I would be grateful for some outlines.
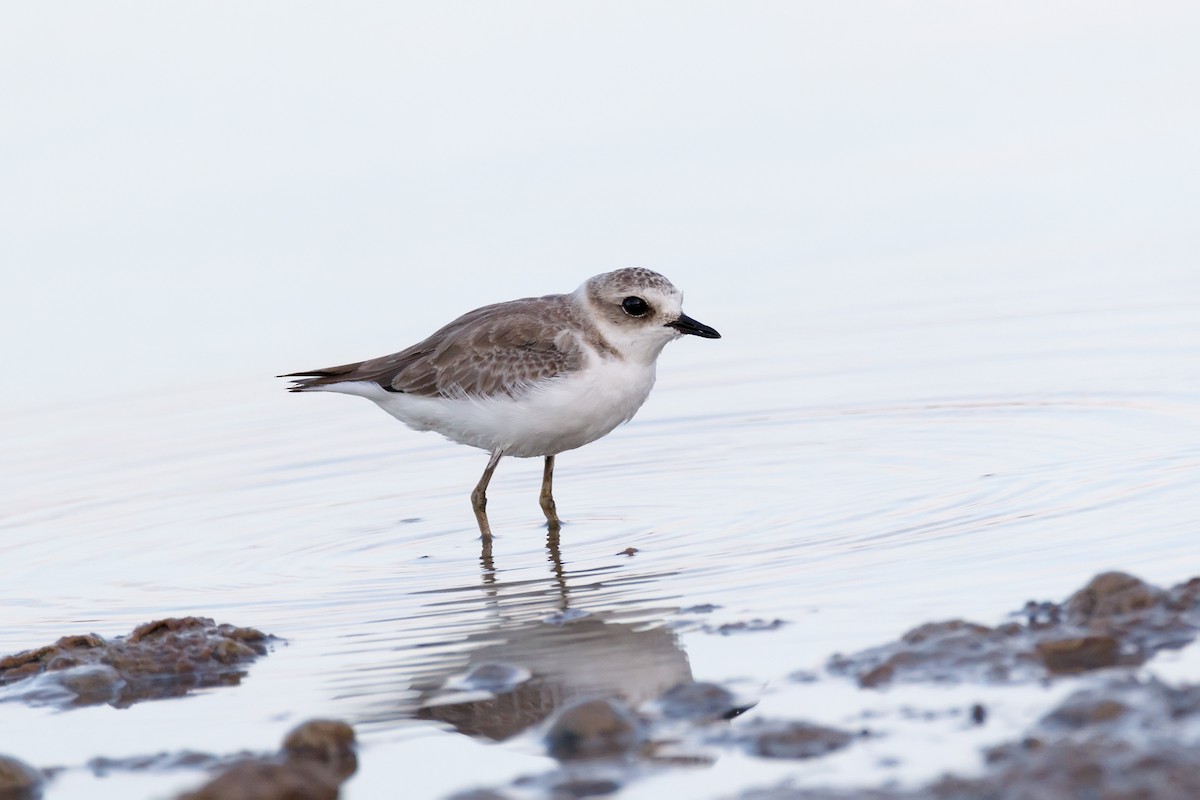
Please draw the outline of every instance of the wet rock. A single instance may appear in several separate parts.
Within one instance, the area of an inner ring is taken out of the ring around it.
[[[33,767],[15,758],[0,755],[0,800],[37,800],[42,797],[42,792],[44,780],[41,772]]]
[[[1074,800],[1080,798],[1103,800],[1192,800],[1200,796],[1200,771],[1197,767],[1196,749],[1165,741],[1160,747],[1151,752],[1128,741],[1094,739],[1078,742],[1065,739],[1028,745],[1024,743],[999,749],[988,755],[994,771],[984,779],[965,783],[975,787],[976,797],[996,797],[1014,800]]]
[[[848,656],[836,654],[828,661],[828,669],[836,674],[854,675],[862,687],[877,687],[895,680],[950,682],[965,680],[1006,681],[1018,676],[1031,678],[1038,674],[1037,658],[1017,641],[1023,630],[1020,625],[1012,624],[993,628],[960,620],[928,623],[903,634],[899,642],[870,649]]]
[[[896,681],[952,682],[966,680],[1001,682],[1038,679],[1049,675],[1078,673],[1116,666],[1138,666],[1162,649],[1183,647],[1200,632],[1200,579],[1164,591],[1125,573],[1107,572],[1096,576],[1061,605],[1029,602],[1018,614],[1026,620],[990,627],[960,620],[930,623],[909,631],[897,642],[849,655],[835,655],[826,665],[832,672],[856,678],[863,687],[876,687]]]
[[[698,722],[733,719],[756,704],[739,698],[733,692],[715,683],[694,681],[676,685],[663,694],[657,701],[660,712],[664,719]]]
[[[356,743],[353,728],[347,723],[337,720],[318,719],[305,722],[290,731],[283,742],[283,752],[289,762],[306,761],[322,765],[339,779],[344,780],[357,770]]]
[[[310,720],[292,729],[286,736],[280,753],[270,757],[245,760],[235,763],[197,790],[180,795],[178,800],[337,800],[340,784],[354,773],[357,766],[354,731],[347,723],[334,720]]]
[[[1096,576],[1067,600],[1065,608],[1068,621],[1077,624],[1086,624],[1145,611],[1163,603],[1167,598],[1167,593],[1129,574],[1118,572],[1106,572]]]
[[[1074,625],[1087,634],[1111,636],[1121,642],[1123,655],[1127,650],[1132,656],[1122,662],[1140,664],[1159,650],[1180,648],[1191,642],[1200,630],[1200,579],[1195,579],[1167,590],[1161,590],[1125,573],[1111,572],[1098,575],[1064,603],[1063,613],[1069,625]]]
[[[740,731],[738,735],[752,753],[766,758],[795,759],[806,759],[819,757],[848,746],[855,737],[850,733],[837,729],[800,721],[782,721],[760,720]]]
[[[1200,797],[1200,686],[1175,688],[1156,680],[1126,679],[1089,687],[1069,696],[1039,722],[1033,731],[1023,740],[993,748],[985,753],[989,769],[981,784],[992,787],[1008,787],[1005,798],[1073,798],[1171,800]]]
[[[1119,664],[1120,646],[1117,640],[1110,636],[1086,636],[1061,639],[1039,641],[1035,646],[1035,651],[1045,667],[1052,673],[1061,674],[1074,674],[1104,667],[1110,667]]]
[[[575,798],[602,797],[614,794],[622,788],[622,784],[613,780],[599,779],[574,778],[552,785],[552,796],[557,800],[575,800]]]
[[[1155,680],[1144,681],[1128,678],[1093,686],[1070,695],[1021,739],[986,751],[984,774],[970,778],[949,775],[917,789],[818,789],[782,787],[742,793],[741,800],[1195,800],[1200,794],[1200,686],[1172,687]]]
[[[197,688],[237,684],[245,673],[240,667],[265,654],[273,638],[254,629],[218,624],[209,618],[187,617],[158,620],[138,627],[129,636],[108,640],[94,634],[63,637],[52,645],[0,658],[0,685],[11,684],[37,676],[41,679],[25,692],[18,691],[13,696],[33,702],[47,702],[64,707],[106,703],[122,708],[142,700],[181,696]]]
[[[641,741],[641,723],[631,710],[617,701],[606,699],[595,699],[567,706],[558,713],[551,724],[545,738],[549,754],[558,760],[603,759],[619,758],[632,752]]]
[[[1098,697],[1091,694],[1072,695],[1043,719],[1042,724],[1045,728],[1068,730],[1093,729],[1098,726],[1119,720],[1130,712],[1130,708],[1123,702],[1111,697]]]
[[[237,764],[197,790],[179,796],[179,800],[336,800],[339,794],[337,780],[328,772],[319,766],[308,762],[277,763],[264,761],[250,761]]]

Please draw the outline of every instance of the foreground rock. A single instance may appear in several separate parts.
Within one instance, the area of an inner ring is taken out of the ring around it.
[[[561,761],[618,758],[631,754],[642,741],[643,729],[641,720],[620,701],[608,699],[595,699],[568,705],[558,712],[550,725],[545,738],[548,754]]]
[[[866,789],[842,790],[775,788],[744,793],[740,800],[1081,800],[1194,800],[1200,793],[1200,686],[1174,688],[1160,682],[1123,678],[1076,692],[1047,714],[1024,739],[985,751],[986,767],[982,777],[948,776],[917,790]]]
[[[245,674],[243,667],[265,653],[273,637],[254,629],[215,623],[212,619],[195,617],[161,619],[141,625],[128,636],[109,640],[94,634],[62,637],[55,644],[0,658],[0,686],[28,681],[27,685],[10,695],[14,699],[63,707],[105,704],[123,708],[144,700],[181,696],[197,688],[237,684]]]
[[[924,624],[904,634],[899,641],[850,655],[834,655],[827,664],[831,672],[854,677],[862,687],[878,687],[894,681],[921,682],[989,681],[994,682],[1033,680],[1052,675],[1075,674],[1108,667],[1140,665],[1160,650],[1180,648],[1192,641],[1200,630],[1200,579],[1194,579],[1165,591],[1123,572],[1101,573],[1062,604],[1028,603],[1020,614],[1026,620],[992,627],[959,620]]]
[[[17,759],[0,755],[0,800],[37,800],[42,797],[42,790],[45,781],[40,771]]]
[[[247,760],[234,764],[197,790],[179,796],[179,800],[337,800],[340,785],[357,769],[354,731],[347,723],[333,720],[313,720],[298,726],[286,736],[280,753],[273,757]]]
[[[739,731],[734,740],[743,744],[749,752],[760,757],[776,759],[808,759],[820,757],[846,747],[854,740],[853,734],[835,728],[798,721],[765,720],[761,719]]]

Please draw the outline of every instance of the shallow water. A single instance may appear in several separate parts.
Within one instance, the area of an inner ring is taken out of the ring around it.
[[[1085,272],[1053,282],[1012,282],[1003,296],[968,286],[878,292],[850,309],[779,301],[751,313],[691,299],[689,311],[726,334],[720,342],[683,340],[664,351],[656,391],[635,421],[600,442],[557,459],[556,496],[565,524],[557,547],[550,546],[537,504],[540,462],[504,460],[489,491],[494,546],[482,551],[466,497],[486,462],[484,454],[405,430],[365,401],[339,396],[291,396],[263,375],[199,375],[192,386],[10,413],[2,421],[0,547],[4,568],[0,654],[40,645],[68,633],[122,634],[150,618],[193,613],[264,630],[287,639],[241,683],[178,700],[67,711],[0,703],[0,751],[41,766],[69,767],[52,785],[51,797],[161,796],[199,781],[196,773],[91,775],[86,761],[188,748],[220,753],[274,748],[287,727],[316,714],[355,723],[363,744],[361,769],[343,796],[364,799],[400,785],[407,796],[430,797],[551,769],[533,734],[519,731],[571,696],[617,692],[636,704],[687,678],[723,681],[762,699],[746,717],[791,715],[852,727],[870,713],[904,726],[894,710],[906,704],[951,708],[986,697],[1001,722],[964,737],[954,721],[922,729],[936,748],[909,748],[885,740],[807,765],[770,763],[728,751],[708,767],[664,771],[633,782],[624,796],[714,796],[787,778],[827,783],[921,778],[973,764],[978,745],[1008,736],[1045,706],[1044,690],[966,689],[865,693],[836,680],[809,686],[786,681],[797,669],[818,669],[829,654],[881,642],[924,620],[963,616],[993,623],[1028,599],[1059,599],[1101,569],[1120,568],[1162,585],[1195,575],[1200,463],[1200,278],[1181,270],[1095,281]],[[460,680],[474,665],[516,663],[537,675],[522,709],[477,715]],[[721,633],[721,625],[749,622],[767,630]]]

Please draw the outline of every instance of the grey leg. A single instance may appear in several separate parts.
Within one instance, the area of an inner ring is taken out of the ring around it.
[[[477,520],[481,535],[485,539],[491,539],[490,527],[486,513],[486,490],[495,469],[502,456],[502,451],[495,451],[492,455],[477,485],[471,495],[472,506]]]
[[[552,495],[552,481],[555,456],[549,454],[545,459],[542,487],[539,500],[542,509],[546,517],[550,532],[557,532],[561,525],[556,509],[556,505]]]

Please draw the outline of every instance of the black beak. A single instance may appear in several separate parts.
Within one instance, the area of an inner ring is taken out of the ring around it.
[[[674,328],[684,334],[696,335],[704,338],[715,339],[722,338],[718,331],[691,318],[685,314],[681,314],[677,320],[667,323],[665,326]]]

